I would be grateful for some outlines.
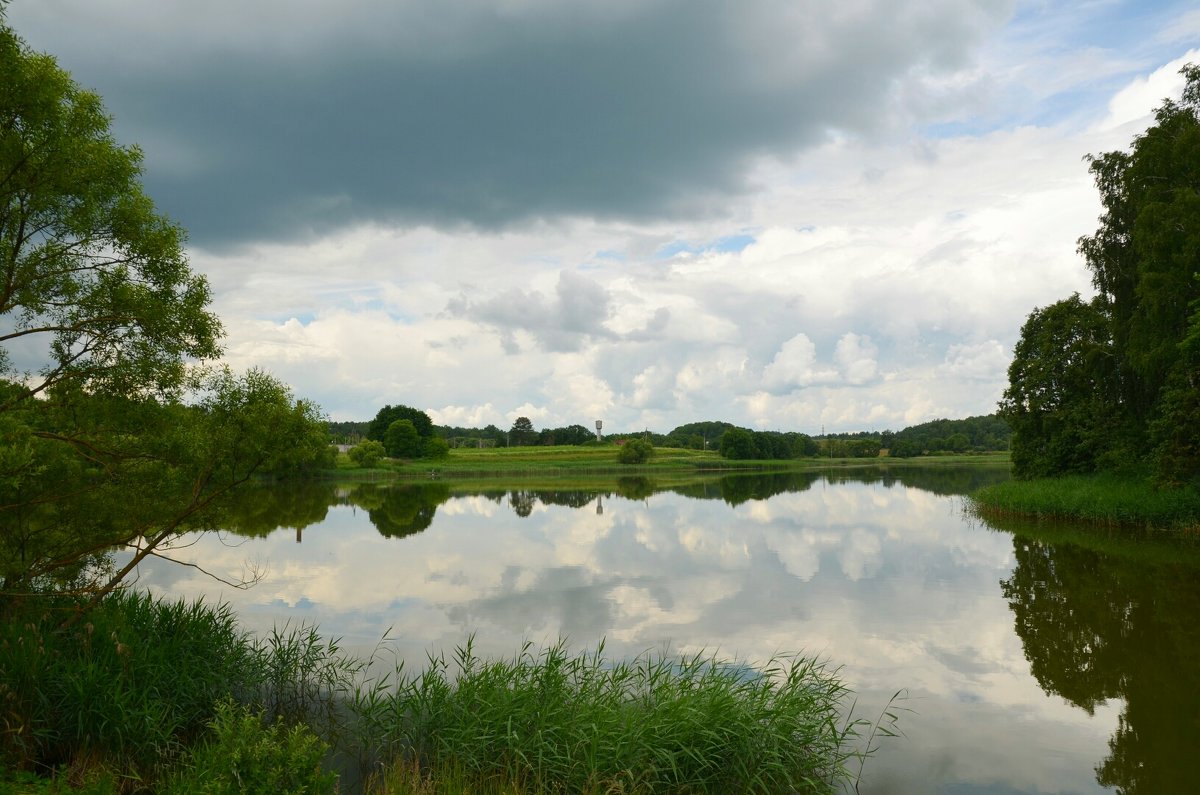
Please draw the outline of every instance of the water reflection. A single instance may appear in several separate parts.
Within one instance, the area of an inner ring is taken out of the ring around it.
[[[720,500],[733,507],[783,494],[804,492],[818,482],[876,484],[889,488],[899,484],[943,495],[965,494],[1004,475],[1000,469],[984,467],[941,467],[867,468],[863,469],[729,475],[664,486],[647,476],[618,477],[611,488],[563,489],[507,489],[500,487],[458,490],[452,494],[458,497],[482,497],[498,503],[506,502],[516,516],[527,519],[539,505],[580,509],[593,505],[596,513],[602,515],[604,498],[619,497],[640,502],[664,491],[699,500]],[[401,538],[430,528],[438,507],[452,498],[451,485],[442,481],[431,483],[354,483],[302,482],[263,484],[246,488],[225,508],[216,525],[229,532],[248,537],[263,537],[280,528],[294,529],[300,541],[303,529],[326,520],[330,506],[347,505],[365,509],[370,523],[385,537]]]
[[[1011,525],[1016,566],[1002,585],[1034,676],[1047,693],[1057,694],[1089,714],[1112,698],[1125,701],[1105,759],[1095,768],[1098,782],[1124,793],[1180,793],[1194,791],[1195,773],[1183,760],[1192,759],[1200,732],[1200,621],[1200,546],[1192,539],[1161,539],[1114,533],[1048,533],[1043,529]]]
[[[1008,475],[1002,468],[899,468],[721,477],[683,484],[631,477],[589,489],[506,488],[501,484],[462,489],[445,483],[316,485],[320,495],[280,494],[246,498],[246,516],[231,517],[227,527],[248,537],[230,544],[230,536],[197,538],[184,552],[213,572],[237,568],[249,557],[269,563],[269,576],[249,591],[227,591],[188,568],[147,566],[141,583],[166,594],[228,599],[252,630],[285,620],[314,622],[349,645],[372,646],[389,627],[401,657],[418,664],[427,650],[448,647],[474,632],[481,653],[510,654],[524,638],[542,642],[564,636],[581,646],[606,638],[610,654],[630,654],[665,645],[680,653],[719,648],[724,654],[762,660],[779,651],[808,651],[841,663],[865,713],[881,705],[901,686],[911,691],[905,741],[891,745],[869,766],[861,793],[943,792],[1012,793],[1101,791],[1093,769],[1118,725],[1119,704],[1096,703],[1090,713],[1047,693],[1045,683],[1030,671],[1026,639],[1014,629],[1007,588],[1022,574],[1011,536],[970,523],[953,495]],[[302,545],[291,529],[264,535],[268,499],[282,506],[283,527],[303,529]]]

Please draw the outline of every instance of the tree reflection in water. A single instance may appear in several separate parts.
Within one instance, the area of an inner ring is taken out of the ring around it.
[[[1048,694],[1056,694],[1090,713],[1106,699],[1121,698],[1125,703],[1116,732],[1109,741],[1110,755],[1096,767],[1097,781],[1127,795],[1193,792],[1196,785],[1192,760],[1200,742],[1200,548],[1195,542],[1119,539],[1110,534],[1051,538],[1039,530],[1036,536],[1014,535],[1015,567],[1010,578],[1001,583],[1035,679]]]

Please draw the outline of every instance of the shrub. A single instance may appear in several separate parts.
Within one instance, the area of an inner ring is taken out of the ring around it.
[[[163,790],[168,795],[232,795],[238,793],[277,793],[281,795],[316,795],[336,792],[336,775],[321,768],[327,746],[304,723],[287,727],[281,722],[265,725],[262,715],[228,701],[219,704],[210,726],[211,737],[191,751],[186,762]]]
[[[645,464],[654,454],[654,448],[649,440],[641,439],[629,439],[620,449],[618,453],[618,461],[623,464]]]
[[[349,450],[347,455],[356,466],[367,468],[374,467],[386,454],[384,446],[381,442],[373,440],[365,440]]]
[[[449,445],[447,441],[440,437],[433,437],[424,442],[423,453],[423,457],[427,459],[443,459],[449,456]]]

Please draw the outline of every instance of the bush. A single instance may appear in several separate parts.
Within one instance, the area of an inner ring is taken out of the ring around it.
[[[449,445],[447,441],[440,437],[433,437],[424,442],[423,453],[423,458],[437,460],[449,457]]]
[[[367,468],[374,467],[386,454],[385,448],[381,442],[373,440],[365,440],[348,451],[348,456],[356,466]]]
[[[186,762],[163,790],[168,795],[220,795],[240,793],[278,793],[282,795],[313,795],[336,792],[336,774],[322,770],[322,760],[328,748],[304,723],[288,727],[279,722],[265,726],[262,715],[228,701],[218,705],[215,717],[210,724],[212,737],[192,750]]]
[[[618,453],[618,461],[623,464],[645,464],[654,454],[654,448],[648,440],[642,439],[629,439],[620,449]]]

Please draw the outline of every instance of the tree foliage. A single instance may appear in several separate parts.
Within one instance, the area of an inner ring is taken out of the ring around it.
[[[347,451],[348,455],[355,466],[366,468],[374,467],[386,454],[386,450],[383,444],[375,440],[365,439]]]
[[[1012,456],[1014,471],[1019,477],[1036,477],[1062,473],[1094,471],[1115,438],[1113,358],[1109,321],[1098,301],[1085,303],[1077,295],[1031,313],[1024,326],[1009,369],[1009,383],[1000,405],[1000,413],[1013,429]]]
[[[0,590],[5,594],[51,589],[86,589],[97,599],[117,586],[144,557],[163,554],[170,540],[185,530],[213,526],[227,497],[254,476],[310,469],[328,463],[331,452],[318,409],[263,372],[198,371],[195,362],[217,356],[220,325],[208,308],[209,285],[188,268],[180,227],[157,213],[140,186],[141,152],[115,142],[98,96],[78,87],[50,56],[31,52],[5,23],[0,5],[0,303]],[[106,551],[118,543],[133,547],[128,565],[112,570]]]
[[[219,322],[206,308],[210,293],[206,280],[190,271],[182,250],[183,230],[159,214],[140,188],[141,152],[135,147],[121,147],[113,138],[98,95],[81,89],[51,56],[31,52],[0,17],[0,163],[0,344],[0,378],[8,374],[36,395],[63,381],[85,382],[90,390],[125,395],[150,392],[169,395],[184,384],[186,357],[209,358],[218,353]],[[47,350],[43,358],[15,354],[9,346],[19,342],[21,350]]]
[[[424,411],[404,405],[385,405],[369,423],[366,434],[366,438],[386,443],[384,436],[389,428],[398,420],[407,420],[413,425],[419,437],[426,439],[434,436],[434,427],[431,419]]]
[[[400,419],[391,423],[384,434],[383,444],[388,456],[394,458],[420,458],[423,453],[423,441],[413,423],[408,419]]]
[[[26,400],[0,414],[0,443],[6,451],[0,474],[0,591],[11,593],[47,588],[83,590],[99,595],[113,590],[146,556],[163,554],[169,541],[182,532],[219,526],[226,499],[254,477],[327,465],[331,451],[317,407],[294,399],[288,389],[259,371],[238,377],[226,370],[207,376],[193,403],[87,393],[75,384],[59,383],[41,400]],[[106,568],[106,552],[116,545],[130,545],[135,551],[126,566],[114,571]]]
[[[1108,152],[1091,159],[1091,167],[1104,209],[1097,232],[1079,240],[1079,250],[1092,273],[1098,297],[1088,305],[1073,299],[1033,312],[1022,331],[1001,412],[1014,426],[1014,464],[1018,475],[1029,476],[1116,466],[1116,462],[1141,461],[1156,465],[1162,481],[1200,483],[1200,411],[1195,394],[1200,385],[1200,368],[1192,351],[1200,284],[1196,277],[1200,263],[1200,66],[1184,67],[1185,87],[1180,101],[1166,100],[1155,113],[1155,123],[1124,152]]]
[[[520,416],[514,421],[509,433],[509,444],[516,446],[531,445],[537,442],[538,434],[531,421],[528,417]]]

